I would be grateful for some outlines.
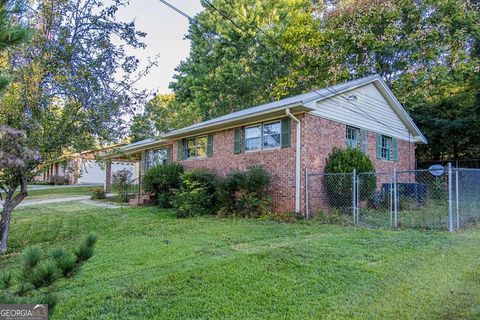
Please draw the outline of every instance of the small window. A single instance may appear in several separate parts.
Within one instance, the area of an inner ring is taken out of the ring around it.
[[[192,139],[187,139],[185,145],[185,158],[188,159],[206,158],[207,144],[208,141],[207,136],[200,136],[202,137],[190,138]]]
[[[280,138],[281,140],[281,125],[280,121],[276,121],[276,122],[267,123],[263,125],[263,148],[266,149],[276,148],[280,147],[281,143]]]
[[[392,138],[387,136],[382,135],[381,138],[381,158],[384,160],[391,160],[392,148],[393,143],[392,142]]]
[[[360,129],[348,126],[346,128],[346,136],[347,146],[351,148],[358,148],[359,146],[359,133]]]
[[[261,125],[258,125],[254,126],[245,128],[245,150],[247,151],[251,151],[260,150],[261,148]]]

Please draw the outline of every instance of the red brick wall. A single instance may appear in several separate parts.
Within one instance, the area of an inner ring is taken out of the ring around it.
[[[237,170],[244,170],[249,167],[255,165],[262,165],[272,174],[272,184],[269,191],[273,204],[273,209],[278,212],[289,211],[294,211],[295,206],[295,127],[292,121],[291,132],[291,147],[287,148],[249,152],[237,154],[233,154],[234,142],[234,129],[229,129],[213,133],[213,155],[207,158],[201,159],[184,160],[179,162],[186,168],[184,169],[201,168],[209,169],[223,176],[232,171]],[[173,141],[173,153],[174,161],[177,161],[177,141]]]
[[[244,170],[250,166],[257,165],[263,165],[272,175],[272,184],[270,191],[273,202],[273,210],[278,211],[293,211],[295,207],[295,134],[296,124],[292,120],[291,133],[291,147],[288,148],[233,154],[234,138],[233,128],[213,133],[213,156],[208,158],[195,160],[184,160],[179,162],[187,169],[198,168],[209,169],[223,176],[234,170]],[[305,213],[305,169],[310,173],[322,173],[329,154],[334,147],[341,148],[346,147],[346,125],[309,114],[297,116],[302,122],[301,199],[301,211]],[[415,144],[398,140],[398,155],[397,170],[414,169],[415,159]],[[367,155],[373,160],[377,172],[392,171],[394,163],[390,161],[377,160],[376,155],[376,134],[368,131]],[[177,160],[177,141],[174,141],[172,154],[175,161]]]
[[[306,212],[305,195],[305,169],[309,173],[323,173],[326,162],[330,152],[335,148],[346,148],[346,125],[341,123],[319,117],[311,114],[307,114],[302,122],[302,171],[301,192],[302,196],[301,203],[302,212]],[[397,170],[413,170],[415,167],[415,144],[404,141],[398,140],[398,161],[396,164]],[[376,172],[392,172],[394,167],[394,162],[377,159],[376,152],[376,133],[372,132],[367,132],[367,154],[374,164]],[[313,192],[322,192],[321,188],[320,177],[312,177],[310,181],[310,187],[316,185],[317,189]]]

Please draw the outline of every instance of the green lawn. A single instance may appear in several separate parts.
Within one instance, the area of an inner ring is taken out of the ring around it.
[[[83,187],[58,187],[47,189],[32,190],[28,191],[28,197],[24,200],[40,200],[57,198],[78,196],[89,195],[92,190],[96,188],[102,188],[102,186],[97,187],[89,186],[85,186]]]
[[[96,253],[71,280],[58,280],[53,287],[60,300],[51,319],[324,319],[480,319],[480,229],[472,229],[459,233],[379,230],[320,225],[311,223],[285,224],[252,220],[237,220],[213,218],[177,219],[169,212],[153,208],[127,208],[108,210],[77,203],[66,203],[49,206],[27,207],[14,211],[9,255],[0,258],[0,268],[17,268],[19,261],[19,252],[29,245],[38,244],[47,249],[57,245],[71,246],[90,231],[98,235]]]

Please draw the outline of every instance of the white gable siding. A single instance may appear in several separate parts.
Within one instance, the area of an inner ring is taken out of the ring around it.
[[[374,84],[371,83],[366,85],[343,93],[328,99],[321,101],[311,101],[316,110],[311,113],[324,118],[340,122],[349,125],[394,137],[403,140],[408,141],[413,139],[407,128]],[[358,100],[351,100],[352,103],[341,97],[348,97],[354,94]]]

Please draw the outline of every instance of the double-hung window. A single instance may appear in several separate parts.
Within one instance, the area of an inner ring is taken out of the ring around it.
[[[189,138],[191,139],[186,139],[185,148],[185,158],[188,159],[194,159],[203,158],[207,157],[207,145],[208,141],[207,136],[199,136],[201,137]]]
[[[351,148],[358,148],[359,146],[360,136],[360,131],[358,128],[347,126],[346,129],[346,136],[347,146]]]
[[[245,129],[245,151],[253,151],[270,149],[279,148],[281,145],[281,121],[273,121],[275,122],[270,122],[247,127]]]
[[[392,138],[387,136],[382,135],[381,138],[381,158],[384,160],[391,160],[393,143],[392,142]]]

